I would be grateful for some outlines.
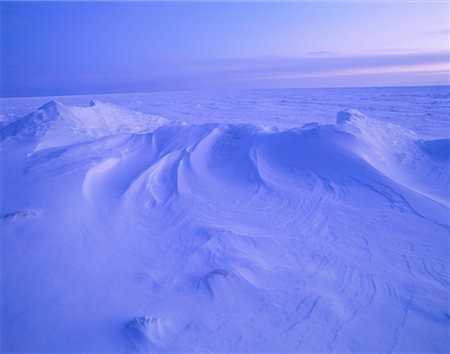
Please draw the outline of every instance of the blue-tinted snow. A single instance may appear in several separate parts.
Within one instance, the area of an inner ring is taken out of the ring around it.
[[[3,122],[1,127],[2,205],[1,215],[2,241],[2,351],[143,352],[241,352],[245,351],[304,352],[449,352],[449,192],[448,87],[415,88],[258,91],[215,93],[164,93],[85,97],[2,99]]]
[[[314,121],[322,123],[334,123],[337,112],[352,107],[373,118],[398,124],[428,137],[449,137],[450,90],[448,86],[425,87],[356,88],[250,90],[237,90],[202,92],[166,92],[56,97],[18,98],[5,98],[1,100],[0,112],[5,118],[13,116],[22,116],[34,111],[44,104],[53,99],[72,105],[86,105],[92,100],[104,101],[144,113],[161,115],[167,119],[195,123],[209,122],[263,124],[281,127],[293,127]]]

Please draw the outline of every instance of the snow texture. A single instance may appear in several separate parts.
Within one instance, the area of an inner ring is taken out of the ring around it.
[[[287,112],[272,102],[280,95],[294,101],[298,91],[233,93],[207,97],[219,113],[216,120],[194,112],[182,119],[184,108],[198,104],[198,94],[172,93],[173,107],[154,110],[159,100],[147,94],[144,110],[133,108],[143,95],[113,96],[80,105],[80,97],[52,100],[29,113],[27,105],[40,99],[4,100],[0,130],[2,178],[1,230],[2,234],[2,352],[392,352],[449,352],[449,151],[448,124],[441,118],[446,106],[431,104],[447,94],[448,88],[425,89],[422,96],[413,88],[403,90],[404,101],[389,101],[414,111],[416,101],[434,106],[435,122],[424,122],[417,111],[414,123],[393,111],[375,119],[367,109],[336,109],[332,117],[322,118],[325,111],[309,109],[307,117],[275,119]],[[272,119],[240,108],[253,105],[271,107]],[[328,101],[338,100],[343,91],[315,90],[305,95],[328,95]],[[235,108],[227,98],[240,95]],[[226,111],[231,116],[228,122],[219,116]],[[361,90],[361,96],[374,92]],[[383,95],[389,100],[389,88]]]

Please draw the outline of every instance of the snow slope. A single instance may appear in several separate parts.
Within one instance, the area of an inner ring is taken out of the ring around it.
[[[82,140],[95,139],[103,136],[150,131],[168,122],[163,118],[125,109],[117,105],[91,101],[87,107],[81,106],[68,106],[52,100],[41,107],[36,111],[13,121],[2,129],[0,133],[2,137],[6,139],[10,137],[21,138],[27,138],[36,137],[40,139],[36,149],[47,149],[56,146],[76,143]]]
[[[263,124],[173,122],[108,103],[79,106],[50,102],[29,115],[11,121],[0,129],[2,169],[2,351],[145,352],[215,351],[336,352],[449,352],[449,280],[448,276],[449,216],[449,139],[424,139],[400,125],[370,118],[354,109],[338,112],[334,124],[313,123],[291,127]]]

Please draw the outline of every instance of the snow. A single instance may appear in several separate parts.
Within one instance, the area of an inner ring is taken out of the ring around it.
[[[125,109],[117,105],[91,101],[88,106],[67,106],[52,100],[26,116],[13,121],[2,129],[1,136],[5,138],[12,137],[28,138],[34,136],[40,138],[35,150],[46,149],[57,146],[68,145],[87,140],[93,140],[104,136],[151,131],[168,122],[163,118]]]
[[[96,96],[94,104],[86,97],[3,99],[1,113],[9,121],[0,127],[2,181],[2,351],[111,352],[253,351],[300,352],[449,352],[449,150],[447,102],[448,87],[429,88],[402,88],[401,94],[393,89],[360,89],[352,105],[340,107],[344,96],[357,94],[339,90],[305,90],[305,97],[316,97],[329,105],[308,106],[298,100],[299,90],[214,93],[178,93]],[[432,121],[423,120],[421,107],[430,106]],[[287,109],[278,98],[300,102]],[[386,101],[402,112],[386,112]],[[192,108],[208,101],[208,108],[199,112]],[[370,102],[372,109],[367,109],[367,96],[381,98]]]

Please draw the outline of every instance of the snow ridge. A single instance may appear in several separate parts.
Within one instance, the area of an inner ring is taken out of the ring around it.
[[[126,134],[152,131],[161,125],[166,124],[167,120],[157,116],[145,114],[137,111],[131,111],[116,105],[103,103],[99,101],[91,101],[88,106],[68,106],[53,100],[41,106],[38,110],[7,124],[0,131],[0,139],[12,138],[23,139],[34,137],[39,138],[40,143],[37,147],[38,150],[61,145],[69,145],[76,142],[93,140],[101,137],[120,134]]]

